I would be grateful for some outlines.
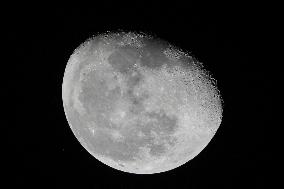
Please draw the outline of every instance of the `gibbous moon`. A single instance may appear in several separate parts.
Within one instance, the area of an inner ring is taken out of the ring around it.
[[[182,50],[163,40],[144,34],[119,32],[99,35],[85,42],[77,48],[67,64],[63,81],[62,92],[64,108],[69,125],[77,139],[88,152],[95,158],[110,167],[126,172],[138,174],[150,174],[168,171],[182,165],[198,155],[210,141],[216,132],[221,122],[222,113],[221,98],[216,87],[215,82],[196,57],[189,56],[186,50]]]

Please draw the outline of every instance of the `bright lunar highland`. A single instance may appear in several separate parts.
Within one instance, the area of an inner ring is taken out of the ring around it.
[[[163,40],[143,34],[119,32],[99,35],[88,40],[75,50],[67,65],[63,79],[62,92],[65,113],[69,124],[75,136],[84,148],[96,159],[109,166],[125,172],[140,174],[148,174],[164,172],[175,168],[187,162],[201,152],[215,134],[221,122],[222,112],[221,98],[216,87],[216,83],[198,60],[188,53]]]

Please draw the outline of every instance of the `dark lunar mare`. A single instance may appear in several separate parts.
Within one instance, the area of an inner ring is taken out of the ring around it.
[[[137,61],[139,57],[139,54],[136,48],[129,46],[123,46],[125,47],[120,47],[116,49],[110,54],[108,58],[108,62],[114,69],[115,70],[123,74],[128,74],[128,72],[135,68],[134,67],[134,66]]]

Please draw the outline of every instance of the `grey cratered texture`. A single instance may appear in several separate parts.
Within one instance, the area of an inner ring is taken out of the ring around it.
[[[66,115],[74,133],[89,152],[102,161],[125,171],[139,173],[149,173],[166,171],[178,165],[186,159],[190,159],[209,142],[220,122],[220,114],[217,110],[218,106],[218,97],[213,95],[206,85],[211,86],[195,74],[187,72],[180,61],[184,55],[160,44],[139,36],[124,34],[101,38],[85,45],[85,49],[72,58],[65,74],[63,89],[63,93]],[[162,166],[166,161],[170,167]]]

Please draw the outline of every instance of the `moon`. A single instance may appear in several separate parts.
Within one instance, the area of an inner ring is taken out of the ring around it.
[[[82,145],[93,157],[112,168],[126,172],[138,174],[149,174],[165,172],[181,166],[199,154],[211,140],[220,124],[222,115],[221,99],[214,81],[204,69],[201,63],[184,51],[165,41],[146,34],[118,32],[98,35],[82,44],[71,56],[66,67],[62,87],[62,95],[65,114],[71,129],[75,136]]]

